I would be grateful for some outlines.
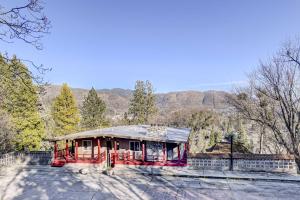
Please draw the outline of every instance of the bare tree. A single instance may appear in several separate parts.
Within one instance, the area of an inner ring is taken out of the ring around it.
[[[249,88],[237,89],[236,94],[228,97],[229,102],[241,115],[245,119],[253,121],[262,126],[264,126],[272,131],[274,137],[278,143],[280,145],[284,147],[288,153],[293,154],[299,167],[300,167],[300,154],[299,150],[300,138],[300,95],[299,90],[300,84],[299,80],[300,76],[300,68],[299,51],[300,43],[294,43],[289,42],[267,63],[262,63],[261,61],[259,68],[252,73],[249,77]]]
[[[49,33],[51,26],[50,22],[43,12],[43,2],[40,0],[24,0],[24,4],[9,8],[5,8],[0,2],[0,41],[7,43],[12,43],[16,40],[20,40],[34,47],[39,50],[43,48],[41,40],[45,34]],[[34,82],[40,85],[44,83],[43,76],[45,72],[51,70],[50,68],[35,64],[33,61],[19,58],[18,60],[30,66],[33,71],[28,71],[28,76],[30,76]],[[10,56],[1,49],[0,54],[1,58],[7,62],[10,66],[9,70],[14,70],[17,66],[13,65],[15,58]],[[0,72],[0,79],[9,78],[3,76],[3,73]],[[14,74],[17,76],[19,74]]]
[[[42,45],[40,41],[44,34],[49,32],[50,22],[46,16],[42,13],[43,9],[42,2],[39,0],[28,0],[25,4],[11,8],[6,9],[0,5],[0,40],[7,42],[13,42],[14,39],[19,39],[27,43],[32,45],[38,49],[42,49]]]

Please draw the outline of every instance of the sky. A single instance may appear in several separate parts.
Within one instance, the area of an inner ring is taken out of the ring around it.
[[[42,41],[44,47],[42,51],[37,50],[31,46],[20,41],[10,44],[0,43],[1,50],[52,68],[45,76],[46,80],[53,84],[68,83],[71,87],[80,88],[118,88],[133,89],[136,80],[150,80],[154,86],[156,92],[163,92],[189,90],[221,90],[230,91],[233,87],[245,85],[247,81],[247,74],[257,67],[260,60],[264,61],[270,58],[286,40],[300,36],[300,0],[226,0],[191,0],[187,1],[177,0],[153,0],[149,1],[133,0],[71,0],[52,0],[44,2],[45,13],[52,23],[51,33],[45,36]],[[19,0],[10,0],[10,3],[23,2]]]

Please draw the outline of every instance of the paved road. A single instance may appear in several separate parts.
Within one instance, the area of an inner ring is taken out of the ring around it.
[[[0,200],[13,199],[53,199],[57,200],[62,199],[78,199],[82,200],[101,199],[198,199],[241,199],[245,200],[250,199],[300,199],[300,183],[289,183],[273,182],[251,181],[225,180],[215,179],[189,178],[165,177],[155,177],[132,174],[109,176],[100,173],[96,171],[85,175],[67,171],[62,168],[43,168],[28,169],[21,168],[5,170],[0,171]]]

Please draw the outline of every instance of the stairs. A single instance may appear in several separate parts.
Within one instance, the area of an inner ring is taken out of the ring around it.
[[[65,165],[66,161],[67,160],[59,160],[58,159],[54,160],[51,164],[51,167],[63,167]]]

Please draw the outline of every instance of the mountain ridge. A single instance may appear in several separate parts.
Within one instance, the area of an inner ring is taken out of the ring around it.
[[[173,91],[165,93],[155,93],[157,106],[160,112],[160,115],[167,115],[172,112],[179,110],[188,109],[188,110],[211,109],[217,111],[222,111],[227,109],[228,107],[225,102],[225,97],[228,93],[224,91],[218,91],[212,90],[204,91],[189,90],[185,91]],[[105,102],[107,106],[107,113],[108,117],[113,118],[121,118],[128,109],[133,90],[128,89],[116,88],[110,89],[96,89],[98,94]],[[45,94],[41,98],[44,105],[49,109],[52,101],[60,92],[60,85],[50,85],[45,87]],[[85,96],[87,96],[89,90],[80,88],[71,88],[76,100],[79,107],[81,106]]]

